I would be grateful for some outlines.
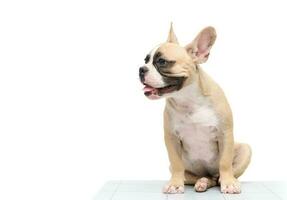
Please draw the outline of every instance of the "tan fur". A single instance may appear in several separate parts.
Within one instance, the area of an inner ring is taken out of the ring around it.
[[[197,83],[200,89],[202,97],[209,103],[216,116],[219,120],[218,124],[214,127],[218,133],[217,137],[220,160],[218,164],[219,172],[211,177],[205,177],[204,179],[185,168],[182,158],[183,142],[173,132],[170,127],[172,116],[167,112],[170,107],[180,113],[183,106],[179,105],[174,99],[174,95],[181,95],[180,91],[173,94],[166,99],[166,106],[164,114],[164,123],[165,141],[170,162],[171,178],[164,190],[167,193],[178,193],[183,192],[183,187],[184,183],[189,184],[195,184],[196,191],[204,191],[210,187],[215,186],[219,180],[221,187],[221,191],[225,193],[240,193],[240,186],[237,179],[245,170],[250,162],[251,152],[251,148],[246,144],[234,144],[233,131],[233,124],[232,113],[230,107],[222,89],[206,74],[198,64],[205,62],[209,56],[209,52],[217,36],[213,27],[208,27],[200,32],[193,42],[185,47],[180,47],[172,28],[171,28],[167,42],[161,45],[158,50],[162,53],[164,57],[170,60],[176,60],[176,64],[170,70],[171,74],[175,76],[183,76],[188,77],[184,83],[183,88],[195,83]],[[203,43],[201,47],[199,43]],[[208,40],[207,42],[203,40]]]

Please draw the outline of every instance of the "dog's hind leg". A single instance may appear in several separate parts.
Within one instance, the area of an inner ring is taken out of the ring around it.
[[[188,185],[194,185],[194,187],[195,191],[199,192],[203,192],[207,190],[207,189],[216,185],[217,183],[217,179],[218,178],[214,179],[207,177],[200,177],[195,175],[188,171],[185,171],[185,181],[184,183]]]
[[[207,189],[217,185],[217,178],[215,179],[213,179],[209,177],[203,177],[199,179],[198,179],[195,184],[194,187],[195,191],[199,192],[203,192],[207,190]]]
[[[234,151],[233,168],[233,172],[235,177],[237,178],[240,176],[241,176],[248,166],[250,162],[252,153],[251,151],[251,147],[247,144],[240,143],[236,143],[234,147]]]
[[[201,178],[197,176],[190,172],[185,170],[184,176],[185,180],[184,179],[184,184],[190,185],[194,185],[198,179],[199,179]]]

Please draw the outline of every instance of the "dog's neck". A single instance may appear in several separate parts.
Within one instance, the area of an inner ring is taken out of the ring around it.
[[[174,107],[179,110],[186,110],[188,111],[192,110],[197,107],[200,107],[206,104],[208,100],[207,98],[203,93],[199,82],[197,77],[196,79],[198,80],[195,80],[190,84],[184,87],[180,90],[176,92],[173,96],[168,98],[166,102],[170,104]]]

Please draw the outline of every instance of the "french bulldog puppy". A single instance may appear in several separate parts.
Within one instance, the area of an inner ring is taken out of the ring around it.
[[[193,184],[196,192],[204,192],[209,188],[219,184],[222,193],[241,193],[240,184],[237,179],[245,170],[249,164],[251,157],[251,149],[248,144],[238,143],[234,143],[233,132],[233,124],[232,113],[226,98],[222,90],[215,81],[210,78],[202,69],[200,64],[206,62],[210,54],[210,50],[216,39],[216,33],[214,27],[207,27],[202,30],[192,42],[184,47],[180,46],[171,25],[170,31],[167,41],[155,47],[145,58],[145,65],[139,68],[139,73],[140,79],[144,86],[144,93],[147,98],[152,99],[166,98],[166,104],[164,112],[164,137],[170,163],[171,178],[167,184],[163,189],[164,193],[184,193],[184,184]]]

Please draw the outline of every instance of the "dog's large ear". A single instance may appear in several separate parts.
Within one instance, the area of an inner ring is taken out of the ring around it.
[[[171,22],[170,29],[167,41],[169,43],[174,43],[178,44],[178,41],[173,29],[173,25]]]
[[[202,30],[192,42],[185,47],[185,48],[189,55],[193,58],[194,62],[198,64],[206,62],[208,58],[210,51],[210,50],[216,39],[216,32],[214,28],[212,27],[206,27],[206,28]]]

